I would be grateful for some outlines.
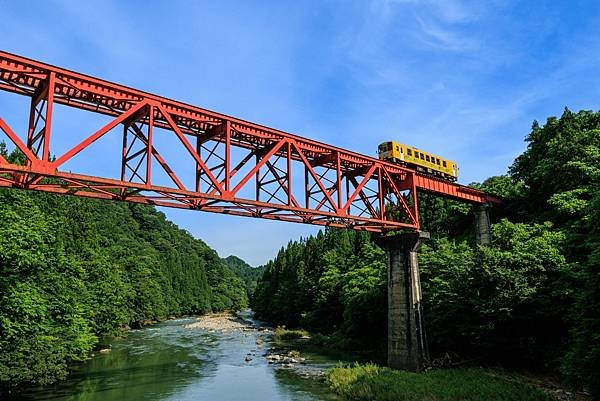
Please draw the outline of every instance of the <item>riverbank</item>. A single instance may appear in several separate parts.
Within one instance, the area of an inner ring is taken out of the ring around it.
[[[348,400],[363,401],[375,400],[382,401],[448,401],[452,400],[471,401],[555,401],[559,399],[564,399],[548,393],[525,382],[518,378],[512,377],[490,370],[478,368],[440,369],[417,374],[409,372],[399,371],[370,364],[335,368],[329,371],[327,377],[327,383],[334,392]]]
[[[376,400],[381,401],[421,400],[441,401],[462,400],[469,401],[506,400],[525,401],[529,400],[552,401],[591,401],[591,397],[586,393],[568,391],[556,380],[537,375],[529,375],[492,368],[470,367],[436,368],[420,374],[394,370],[369,362],[340,365],[327,371],[325,377],[326,384],[338,395],[347,400],[359,401]],[[344,350],[344,346],[336,345],[333,337],[312,334],[304,330],[290,330],[279,327],[274,332],[275,340],[302,351],[309,350],[320,350],[329,354]],[[346,353],[351,353],[356,359],[367,360],[369,354],[364,352],[352,353],[346,349]],[[384,363],[379,359],[378,364]]]

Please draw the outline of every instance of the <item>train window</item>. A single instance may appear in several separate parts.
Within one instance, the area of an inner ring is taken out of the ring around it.
[[[399,151],[399,147],[400,146],[396,145],[396,151]]]
[[[411,149],[407,149],[407,152],[408,156],[412,156],[412,150]]]
[[[446,161],[443,161],[442,164],[445,169],[447,166],[447,165]]]
[[[425,160],[424,155],[423,153],[419,153],[421,154],[419,155],[421,160]]]
[[[440,159],[438,159],[440,158],[436,159],[436,164],[439,165],[440,165]]]
[[[428,155],[426,155],[426,161],[429,162],[430,162],[430,156]]]
[[[400,148],[400,152],[402,155],[403,151],[403,148]]]

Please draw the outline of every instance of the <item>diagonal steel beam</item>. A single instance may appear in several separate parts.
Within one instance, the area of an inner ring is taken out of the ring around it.
[[[145,101],[141,101],[133,107],[108,123],[86,139],[75,146],[50,164],[56,169],[86,148],[108,132],[134,115],[149,103]]]
[[[193,157],[197,164],[204,172],[208,177],[211,182],[218,191],[222,194],[225,192],[218,181],[214,176],[211,171],[200,157],[200,156],[192,146],[180,129],[175,123],[169,113],[161,104],[157,106],[163,116],[167,121],[171,128],[175,133],[189,153]]]
[[[28,160],[32,162],[38,159],[30,150],[21,140],[8,125],[1,117],[0,119],[0,128],[9,138],[18,149],[23,153]]]

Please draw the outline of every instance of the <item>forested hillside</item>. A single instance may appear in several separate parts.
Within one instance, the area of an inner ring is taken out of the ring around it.
[[[70,362],[85,359],[103,334],[115,334],[127,326],[139,326],[171,316],[240,309],[248,305],[244,283],[229,270],[213,250],[167,220],[163,214],[148,206],[103,201],[14,190],[0,190],[0,388],[31,383],[49,383],[66,376]],[[18,154],[8,155],[1,145],[0,152],[13,161]]]
[[[248,296],[251,296],[255,289],[256,288],[258,279],[261,277],[264,271],[264,266],[256,267],[251,266],[243,260],[236,256],[232,255],[222,259],[229,269],[244,281],[247,290]]]
[[[420,259],[428,336],[434,358],[448,354],[459,360],[473,360],[479,363],[560,372],[574,385],[586,385],[600,398],[600,179],[600,114],[587,111],[576,113],[566,110],[560,118],[549,118],[543,126],[535,122],[527,138],[528,149],[515,160],[507,175],[491,178],[476,186],[504,198],[504,205],[492,209],[493,241],[489,246],[475,246],[472,214],[468,205],[424,195],[419,198],[423,229],[432,233],[432,240],[421,248]],[[332,336],[338,345],[364,349],[385,349],[386,321],[386,270],[385,253],[375,245],[369,234],[340,230],[327,230],[307,239],[291,242],[268,265],[251,301],[258,316],[278,324],[303,327]]]

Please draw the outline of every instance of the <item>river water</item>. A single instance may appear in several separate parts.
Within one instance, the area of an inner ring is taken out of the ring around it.
[[[99,353],[90,360],[75,367],[73,372],[67,380],[51,386],[30,388],[19,396],[17,400],[38,401],[135,401],[139,400],[200,401],[300,401],[337,400],[321,379],[315,379],[314,375],[338,363],[337,359],[314,353],[302,353],[308,364],[285,368],[281,365],[269,364],[264,356],[267,351],[283,344],[275,343],[271,335],[263,331],[249,330],[218,331],[183,327],[195,321],[191,318],[167,321],[144,329],[130,331],[124,338],[110,340],[111,352]]]

